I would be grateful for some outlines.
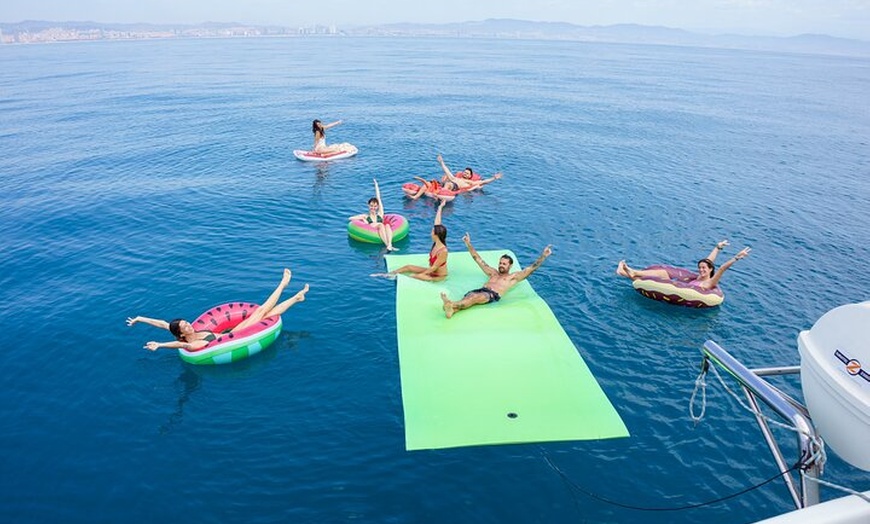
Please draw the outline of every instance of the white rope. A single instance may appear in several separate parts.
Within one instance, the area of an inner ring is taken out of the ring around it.
[[[707,366],[713,369],[714,374],[723,387],[737,402],[742,407],[754,415],[760,417],[770,424],[804,435],[812,443],[813,453],[802,464],[804,465],[816,463],[821,470],[826,462],[826,453],[824,447],[824,443],[815,435],[810,434],[806,431],[789,424],[782,423],[747,405],[742,398],[729,387],[719,373],[716,365]]]
[[[706,406],[706,381],[705,383],[706,369],[703,368],[696,380],[694,389],[691,396],[689,408],[690,416],[696,426],[701,421],[705,414]],[[701,410],[700,414],[696,416],[694,413],[694,402],[699,388],[701,392]]]
[[[756,410],[744,403],[742,398],[729,388],[719,373],[716,365],[710,366],[713,370],[716,377],[728,393],[732,395],[738,403],[738,404],[751,413],[762,418],[769,423],[782,428],[802,434],[812,441],[816,446],[817,448],[822,447],[819,442],[816,436],[810,434],[803,430],[792,425],[783,423],[771,418],[757,410]]]
[[[870,503],[870,497],[869,497],[863,493],[853,490],[844,486],[838,485],[812,476],[806,475],[804,471],[800,471],[802,476],[805,480],[810,480],[819,484],[836,489],[840,490],[863,499],[865,502]]]
[[[782,423],[769,417],[744,403],[741,397],[729,388],[719,373],[716,364],[710,366],[719,382],[743,408],[757,416],[776,426],[802,434],[812,441],[814,452],[803,464],[817,463],[821,469],[827,461],[825,447],[823,441],[792,425]],[[805,469],[801,468],[800,474],[802,478],[835,489],[857,496],[866,502],[870,504],[870,497],[862,493],[841,485],[835,484],[807,474]],[[703,389],[705,385],[704,380],[705,371],[702,371],[698,378],[690,402],[690,412],[693,420],[697,423],[703,415],[703,408],[701,415],[696,418],[693,413],[692,403],[694,402],[695,393],[700,385]]]

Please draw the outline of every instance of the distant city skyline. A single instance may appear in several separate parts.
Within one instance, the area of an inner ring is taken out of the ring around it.
[[[351,26],[397,23],[449,23],[499,18],[570,23],[589,26],[628,23],[676,28],[713,34],[728,33],[749,35],[788,36],[810,33],[865,40],[870,40],[870,0],[540,0],[534,2],[530,0],[450,0],[422,3],[393,0],[322,0],[318,2],[267,0],[250,0],[246,2],[219,0],[147,0],[115,0],[108,2],[101,0],[6,0],[0,7],[0,22],[12,23],[27,20],[70,21],[88,21],[112,23],[165,23],[196,24],[204,22],[232,22],[267,25],[296,26],[324,25]]]

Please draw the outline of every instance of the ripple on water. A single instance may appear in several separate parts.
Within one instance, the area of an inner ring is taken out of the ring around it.
[[[853,110],[864,103],[865,72],[848,59],[699,49],[498,40],[252,39],[9,47],[0,58],[3,118],[0,169],[8,183],[0,198],[0,293],[9,307],[0,320],[6,339],[3,450],[4,516],[34,520],[73,522],[106,519],[235,521],[556,522],[569,520],[671,522],[756,520],[790,508],[787,493],[776,483],[712,507],[679,513],[640,513],[610,505],[579,490],[642,507],[676,506],[716,499],[774,475],[753,421],[710,376],[705,419],[693,426],[688,410],[704,340],[713,338],[750,366],[797,364],[795,337],[832,306],[867,299],[864,282],[853,276],[870,240],[865,221],[868,122]],[[458,252],[468,231],[478,249],[512,249],[525,267],[550,243],[554,253],[529,281],[552,310],[630,429],[629,439],[406,452],[395,322],[395,282],[367,277],[385,269],[383,248],[347,239],[346,218],[364,211],[378,179],[386,211],[405,214],[413,226],[402,253],[426,252],[435,202],[405,200],[399,187],[414,176],[439,176],[438,153],[454,171],[470,166],[487,176],[501,170],[505,178],[444,207],[449,247]],[[192,317],[227,300],[264,301],[286,268],[294,270],[288,294],[310,283],[311,293],[284,315],[284,331],[272,347],[241,363],[213,368],[186,366],[170,351],[146,352],[141,345],[167,334],[145,325],[125,326],[126,316]],[[637,267],[660,262],[691,267],[722,237],[732,241],[724,257],[749,244],[754,252],[724,275],[725,304],[709,312],[675,308],[642,297],[613,272],[620,258]],[[311,146],[310,120],[344,120],[329,132],[329,142],[352,142],[361,149],[355,158],[320,164],[295,161],[291,150]],[[866,480],[832,455],[829,476],[852,486]],[[799,397],[797,381],[781,378],[775,385]]]

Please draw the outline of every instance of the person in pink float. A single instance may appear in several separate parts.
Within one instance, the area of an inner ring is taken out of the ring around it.
[[[378,184],[376,179],[373,179],[375,192],[375,197],[369,199],[368,202],[369,211],[365,213],[348,217],[348,221],[363,221],[375,228],[379,237],[386,247],[387,251],[399,251],[392,245],[393,233],[394,233],[390,224],[385,223],[383,206]]]
[[[717,273],[714,263],[717,257],[728,244],[728,240],[722,240],[715,246],[707,257],[698,261],[697,265],[698,271],[698,276],[687,283],[701,289],[712,290],[716,288],[724,272],[732,266],[735,262],[748,256],[752,248],[746,247],[729,260],[722,264]],[[665,269],[649,269],[637,270],[633,269],[626,264],[625,260],[620,260],[615,274],[634,280],[641,278],[654,278],[666,280],[671,278]]]
[[[132,326],[140,322],[169,331],[177,340],[170,342],[148,341],[143,348],[153,351],[163,348],[194,350],[202,348],[223,334],[213,332],[208,330],[196,331],[188,321],[179,318],[168,322],[164,320],[155,319],[142,316],[127,317],[126,324]],[[252,314],[232,329],[230,333],[240,331],[257,323],[262,320],[281,315],[288,309],[294,305],[305,300],[305,296],[309,289],[309,285],[305,284],[301,291],[289,299],[278,304],[281,295],[288,284],[292,275],[290,270],[285,268],[281,282],[264,303],[257,308]]]
[[[444,174],[441,180],[444,187],[453,191],[463,191],[479,189],[485,185],[503,177],[501,173],[494,174],[490,179],[472,180],[474,174],[471,167],[467,167],[456,177],[446,165],[441,155],[437,154],[437,159]]]
[[[438,196],[438,190],[445,189],[454,193],[469,191],[479,189],[486,185],[502,178],[502,173],[497,173],[487,179],[471,180],[474,175],[472,167],[466,167],[458,176],[453,174],[444,162],[442,157],[439,153],[437,159],[444,173],[440,181],[436,179],[431,180],[427,180],[421,177],[413,177],[421,182],[419,189],[416,193],[407,195],[412,199],[416,200],[428,193],[432,193]]]
[[[493,268],[484,262],[471,244],[470,236],[467,232],[463,239],[474,260],[489,279],[483,287],[469,291],[461,300],[451,302],[446,293],[441,293],[445,315],[449,319],[457,312],[477,305],[481,305],[499,301],[501,297],[517,284],[524,280],[540,267],[543,262],[553,253],[550,245],[546,246],[536,261],[521,271],[509,273],[514,260],[507,254],[501,256],[497,268]]]

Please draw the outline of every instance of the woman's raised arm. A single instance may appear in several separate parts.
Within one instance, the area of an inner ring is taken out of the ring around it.
[[[149,341],[143,347],[151,351],[155,351],[160,348],[167,348],[178,349],[182,348],[187,349],[191,349],[192,345],[188,343],[177,341],[167,342],[161,343],[154,341]]]
[[[379,208],[378,209],[378,215],[383,218],[384,214],[384,209],[378,184],[376,179],[373,179],[375,191],[375,196],[377,200]]]
[[[729,245],[729,242],[726,240],[722,240],[716,244],[707,257],[711,262],[715,262],[716,257],[723,251],[725,247]]]
[[[135,317],[128,317],[126,321],[127,326],[132,326],[137,323],[142,322],[153,326],[159,328],[169,330],[169,323],[163,320],[156,319],[140,316]]]
[[[440,202],[437,209],[435,217],[434,225],[442,225],[442,210],[446,204],[447,200],[443,198],[439,198]]]
[[[717,287],[722,275],[728,269],[738,260],[744,258],[750,254],[751,248],[746,247],[733,257],[721,265],[716,273],[709,281],[709,290]]]

